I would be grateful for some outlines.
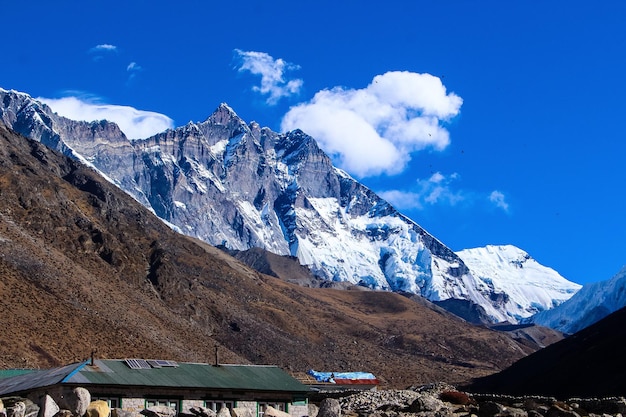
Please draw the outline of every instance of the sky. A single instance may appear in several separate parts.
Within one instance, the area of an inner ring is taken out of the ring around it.
[[[58,113],[87,120],[106,118],[118,122],[129,138],[143,138],[167,128],[204,120],[224,101],[244,120],[282,131],[299,128],[315,137],[336,165],[385,198],[453,250],[492,245],[514,244],[568,279],[582,284],[611,278],[626,262],[625,128],[626,100],[626,2],[617,1],[489,1],[405,0],[227,1],[39,1],[20,2],[0,0],[3,18],[0,57],[0,88],[22,91],[45,101]]]

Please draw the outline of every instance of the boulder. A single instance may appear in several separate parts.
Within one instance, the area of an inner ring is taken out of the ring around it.
[[[413,401],[409,407],[407,411],[412,413],[425,412],[436,412],[440,410],[445,407],[444,403],[440,400],[430,395],[421,395]]]
[[[86,417],[109,417],[111,411],[109,406],[107,402],[102,400],[97,400],[91,402],[88,406],[86,412]]]
[[[577,412],[567,405],[562,403],[554,403],[549,409],[546,414],[546,417],[582,417]]]
[[[191,407],[189,411],[192,414],[199,417],[214,417],[218,416],[216,412],[210,409],[208,409],[204,407]]]
[[[25,417],[26,406],[24,402],[20,401],[16,401],[12,406],[8,406],[7,409],[7,417]]]
[[[292,417],[288,413],[275,409],[274,407],[268,406],[264,413],[264,416],[273,417]]]
[[[162,405],[150,407],[141,411],[140,413],[148,417],[172,417],[176,416],[176,411],[172,408]]]
[[[61,388],[59,390],[51,391],[50,394],[61,409],[69,410],[75,417],[82,417],[85,413],[91,401],[91,395],[87,389],[80,387],[73,388],[75,389]]]
[[[319,408],[314,404],[310,403],[307,405],[308,413],[308,417],[316,417],[318,416]]]
[[[341,417],[341,407],[339,401],[335,399],[331,398],[325,398],[320,404],[320,405],[317,417]]]
[[[229,416],[236,417],[255,417],[257,416],[253,413],[251,409],[243,407],[237,407],[233,408],[227,415],[228,409],[224,407],[218,412],[217,417]],[[224,409],[226,411],[223,413]]]
[[[504,411],[505,407],[498,403],[491,401],[487,401],[480,404],[479,412],[477,417],[493,417],[498,416]]]
[[[229,409],[226,407],[222,407],[217,413],[217,417],[231,417],[231,413]],[[236,416],[236,415],[233,409],[233,415]]]
[[[60,411],[59,407],[50,395],[45,395],[42,400],[40,404],[40,410],[39,417],[54,417]]]
[[[74,417],[72,413],[68,410],[62,409],[54,416],[57,417]]]

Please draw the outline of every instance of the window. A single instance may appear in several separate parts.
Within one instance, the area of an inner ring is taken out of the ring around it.
[[[234,408],[234,401],[212,400],[206,400],[205,403],[204,407],[208,409],[210,409],[217,413],[218,412],[223,408],[225,407],[231,410]]]
[[[268,407],[272,407],[277,410],[281,411],[286,412],[286,405],[285,403],[277,402],[259,402],[258,405],[258,417],[263,417],[264,414]]]
[[[146,399],[146,408],[147,408],[155,406],[166,406],[178,412],[179,408],[179,400],[175,399]]]

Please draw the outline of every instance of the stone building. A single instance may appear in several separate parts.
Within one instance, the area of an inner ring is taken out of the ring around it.
[[[5,379],[0,370],[0,397],[23,396],[38,404],[46,395],[56,398],[59,392],[70,392],[73,388],[82,387],[89,391],[92,400],[105,400],[112,409],[116,408],[135,413],[156,405],[165,405],[180,413],[189,414],[191,408],[203,407],[217,412],[224,407],[231,409],[248,409],[251,416],[262,417],[268,406],[287,413],[294,417],[308,416],[307,395],[309,388],[276,366],[238,365],[213,365],[201,363],[183,363],[161,360],[126,359],[122,360],[92,360],[52,369],[17,372],[5,371]]]

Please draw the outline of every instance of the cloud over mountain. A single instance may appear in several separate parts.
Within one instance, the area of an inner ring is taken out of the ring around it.
[[[431,75],[400,71],[392,71],[375,77],[369,85],[362,89],[349,89],[337,87],[320,91],[308,102],[292,107],[283,118],[281,128],[285,131],[299,128],[316,138],[324,150],[333,156],[338,165],[357,176],[363,177],[381,174],[396,174],[402,171],[411,157],[411,153],[428,148],[443,150],[451,142],[444,123],[459,114],[462,98],[453,93],[448,93],[439,78]]]
[[[38,98],[38,100],[46,104],[55,112],[62,116],[75,120],[93,121],[105,119],[116,123],[129,139],[135,139],[146,138],[174,126],[173,120],[165,115],[155,112],[140,110],[127,106],[94,103],[89,101],[85,101],[77,97],[65,97],[58,99]]]

